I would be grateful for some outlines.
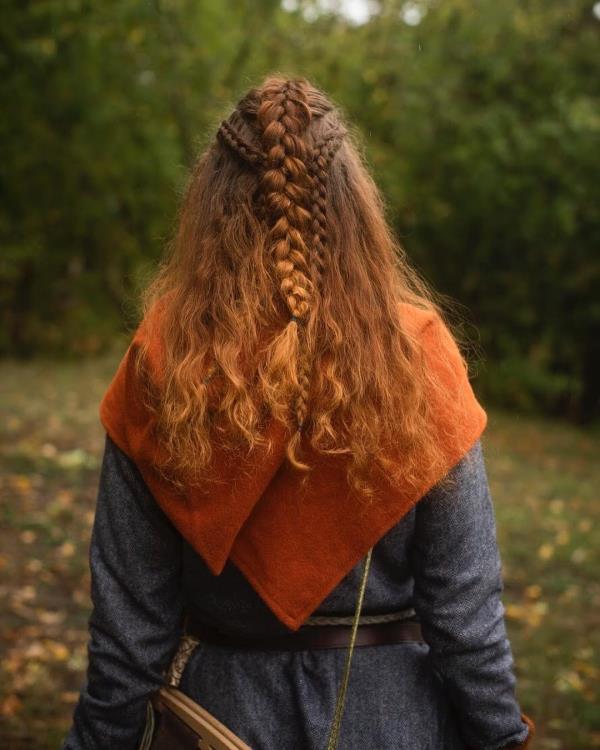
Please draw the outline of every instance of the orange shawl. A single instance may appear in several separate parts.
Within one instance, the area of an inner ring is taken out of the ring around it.
[[[229,558],[243,574],[279,620],[292,630],[297,630],[318,605],[384,534],[390,530],[443,476],[433,475],[424,467],[419,489],[386,485],[386,501],[374,504],[366,513],[349,492],[343,458],[315,454],[307,443],[305,457],[314,468],[304,493],[299,493],[300,472],[284,464],[285,446],[290,432],[280,423],[271,420],[266,431],[274,440],[275,450],[269,455],[258,450],[247,463],[214,447],[213,465],[222,481],[206,490],[191,485],[182,493],[166,482],[155,468],[160,449],[152,437],[153,418],[141,401],[134,368],[134,353],[142,336],[150,336],[150,370],[160,378],[160,343],[147,317],[141,322],[101,402],[99,412],[102,424],[113,441],[134,461],[153,496],[182,535],[201,556],[213,574],[220,574]],[[461,355],[449,330],[438,316],[404,303],[400,308],[406,330],[417,335],[428,366],[437,370],[447,388],[446,397],[435,406],[431,428],[445,449],[447,472],[458,462],[479,438],[487,423],[487,414],[474,396]]]

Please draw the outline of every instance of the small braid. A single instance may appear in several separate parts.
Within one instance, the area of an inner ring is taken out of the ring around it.
[[[260,150],[256,149],[245,141],[228,121],[224,120],[221,124],[217,132],[217,136],[230,148],[237,153],[246,161],[252,164],[261,164],[265,162],[265,155]]]
[[[312,216],[311,228],[312,232],[313,270],[313,277],[317,288],[321,290],[323,276],[326,263],[327,225],[326,206],[327,184],[330,163],[341,145],[346,132],[343,128],[338,128],[328,135],[318,144],[313,147],[313,157],[310,167],[310,171],[313,181],[311,210]]]
[[[257,121],[261,129],[261,141],[266,157],[266,169],[261,180],[267,210],[272,222],[269,237],[270,246],[280,284],[280,291],[292,316],[288,324],[304,323],[310,309],[313,286],[310,265],[310,252],[305,240],[311,217],[309,209],[310,202],[311,178],[308,170],[309,150],[302,137],[311,121],[312,114],[307,102],[302,80],[274,81],[263,89],[257,115]],[[299,358],[298,367],[299,392],[296,401],[298,432],[302,430],[307,411],[312,361],[305,349]]]

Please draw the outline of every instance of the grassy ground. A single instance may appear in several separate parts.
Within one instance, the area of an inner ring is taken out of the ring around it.
[[[89,596],[88,549],[104,435],[96,413],[99,401],[117,363],[114,357],[82,364],[0,364],[0,379],[4,386],[0,398],[0,608],[4,619],[0,634],[0,746],[6,750],[48,750],[58,748],[67,730],[85,671]],[[539,731],[536,747],[552,750],[587,750],[600,747],[600,584],[599,580],[600,522],[600,435],[586,433],[562,424],[491,412],[484,440],[505,575],[504,600],[518,678],[518,694],[524,710],[536,719]]]

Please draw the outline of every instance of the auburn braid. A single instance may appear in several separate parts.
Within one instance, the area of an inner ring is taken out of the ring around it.
[[[313,287],[311,276],[310,250],[305,240],[309,229],[311,215],[309,211],[312,183],[308,167],[310,151],[302,136],[310,124],[312,115],[304,89],[304,79],[276,81],[263,87],[257,114],[257,121],[261,131],[261,142],[266,158],[266,168],[260,182],[270,223],[269,242],[282,296],[291,314],[288,325],[303,325],[310,309]],[[299,358],[298,369],[299,392],[296,400],[297,430],[301,431],[306,416],[312,363],[308,352],[304,349]]]
[[[229,147],[238,154],[246,161],[252,164],[261,164],[265,162],[265,155],[259,150],[255,148],[246,142],[229,121],[223,120],[217,132],[217,136]]]
[[[320,290],[322,286],[322,280],[326,263],[327,225],[326,205],[327,185],[330,164],[341,144],[346,133],[345,128],[339,127],[332,131],[313,147],[313,156],[310,167],[310,171],[313,182],[311,201],[312,220],[311,224],[312,236],[311,248],[313,252],[313,277],[316,287]]]
[[[294,81],[287,81],[282,85],[274,85],[265,88],[257,115],[258,122],[262,130],[261,138],[266,158],[266,169],[261,178],[261,185],[272,220],[270,232],[270,245],[274,258],[276,271],[280,280],[280,291],[291,313],[301,319],[305,318],[309,305],[310,285],[308,260],[309,252],[305,240],[305,231],[310,219],[308,207],[310,180],[306,163],[308,148],[300,136],[307,128],[311,118],[311,113],[301,88]]]

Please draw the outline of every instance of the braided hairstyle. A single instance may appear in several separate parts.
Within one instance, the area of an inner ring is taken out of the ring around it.
[[[289,316],[285,325],[268,347],[268,371],[263,381],[272,391],[279,382],[295,383],[294,406],[297,428],[287,446],[287,456],[294,466],[307,470],[309,466],[298,461],[296,454],[307,419],[312,369],[315,358],[314,322],[320,305],[319,295],[326,270],[327,221],[326,204],[328,168],[347,131],[339,124],[331,125],[316,143],[310,132],[311,123],[332,110],[332,105],[303,78],[286,79],[268,78],[260,89],[252,89],[240,103],[230,118],[222,122],[217,134],[220,141],[260,173],[255,198],[257,213],[268,226],[266,248],[272,266],[275,284]],[[242,134],[251,125],[253,144]]]
[[[329,171],[329,166],[339,147],[346,132],[345,128],[339,127],[331,130],[313,149],[313,158],[311,164],[311,173],[313,185],[311,197],[312,201],[311,205],[312,223],[311,221],[313,257],[313,279],[318,290],[322,289],[322,281],[326,266],[327,224],[326,208],[327,182]]]
[[[299,483],[304,490],[320,457],[347,455],[348,488],[368,503],[386,498],[374,473],[394,486],[405,481],[418,490],[425,464],[437,476],[447,475],[447,456],[432,423],[436,406],[447,398],[447,381],[428,365],[417,323],[424,316],[443,323],[445,302],[413,269],[386,218],[386,206],[361,152],[361,136],[327,95],[303,79],[271,75],[240,99],[194,167],[181,206],[169,253],[142,295],[141,316],[152,316],[164,355],[160,378],[166,385],[148,399],[156,414],[156,432],[164,446],[164,475],[203,487],[210,479],[222,484],[223,476],[212,476],[211,457],[215,446],[252,459],[253,448],[274,448],[268,424],[271,419],[288,426],[287,461],[305,474]],[[143,363],[154,356],[149,341],[141,343],[138,360]],[[301,462],[296,455],[302,445],[307,451]]]

